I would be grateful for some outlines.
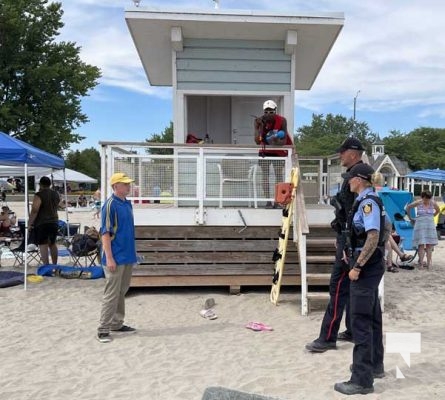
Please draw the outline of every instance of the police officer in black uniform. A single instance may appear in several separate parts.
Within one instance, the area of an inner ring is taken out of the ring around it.
[[[348,180],[344,179],[339,193],[331,200],[331,204],[335,207],[335,218],[331,224],[336,233],[336,256],[331,275],[329,288],[330,298],[322,323],[319,336],[316,340],[306,345],[306,349],[312,352],[316,352],[321,353],[331,349],[336,349],[336,341],[341,340],[352,341],[352,336],[348,312],[349,292],[349,288],[350,282],[348,277],[349,269],[349,265],[345,263],[343,251],[346,244],[346,228],[347,216],[351,209],[356,196],[356,194],[351,192],[349,187]],[[361,160],[364,149],[360,141],[353,137],[348,137],[337,150],[340,155],[341,165],[347,168],[347,173],[355,165],[363,163]],[[346,331],[338,334],[344,308],[346,307]]]
[[[382,377],[384,373],[383,359],[384,355],[382,332],[382,317],[378,293],[378,287],[384,273],[385,211],[382,203],[372,187],[375,179],[374,169],[366,164],[357,164],[345,176],[349,181],[351,191],[358,194],[349,217],[347,225],[348,237],[347,244],[349,248],[348,256],[351,267],[348,277],[351,281],[350,290],[350,302],[351,324],[354,343],[353,356],[353,363],[350,368],[352,373],[349,381],[335,384],[334,389],[339,392],[349,395],[370,393],[374,391],[373,383],[374,377]]]

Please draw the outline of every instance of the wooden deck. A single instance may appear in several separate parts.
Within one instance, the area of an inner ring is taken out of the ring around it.
[[[136,230],[137,250],[143,262],[134,270],[131,286],[229,286],[231,292],[238,292],[242,286],[271,285],[274,268],[272,256],[278,242],[279,227],[269,226],[255,226],[242,230],[237,226],[137,226]],[[330,271],[335,255],[335,240],[329,227],[314,226],[307,240],[307,269],[309,285],[328,285]],[[300,273],[298,252],[294,242],[290,238],[288,246],[283,285],[300,286]]]

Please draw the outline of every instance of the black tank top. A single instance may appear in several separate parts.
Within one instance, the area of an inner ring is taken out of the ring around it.
[[[34,225],[37,226],[48,223],[57,223],[59,218],[58,217],[58,207],[60,200],[59,194],[55,191],[48,188],[44,188],[35,194],[37,196],[41,199],[41,205],[38,212],[37,216],[34,222]]]

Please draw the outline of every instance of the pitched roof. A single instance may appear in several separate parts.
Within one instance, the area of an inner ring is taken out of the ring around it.
[[[412,172],[409,167],[407,162],[399,159],[398,157],[390,155],[380,155],[372,162],[372,166],[375,170],[379,170],[380,169],[387,158],[391,161],[395,168],[398,175],[403,177],[407,175]]]

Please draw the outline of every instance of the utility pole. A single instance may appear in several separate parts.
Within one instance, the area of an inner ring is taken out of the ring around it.
[[[360,92],[360,90],[358,90],[355,97],[354,96],[353,103],[353,118],[355,124],[356,116],[356,106],[357,98]]]
[[[355,97],[354,96],[353,103],[353,135],[356,136],[356,108],[357,98],[360,92],[360,90],[358,90]]]

